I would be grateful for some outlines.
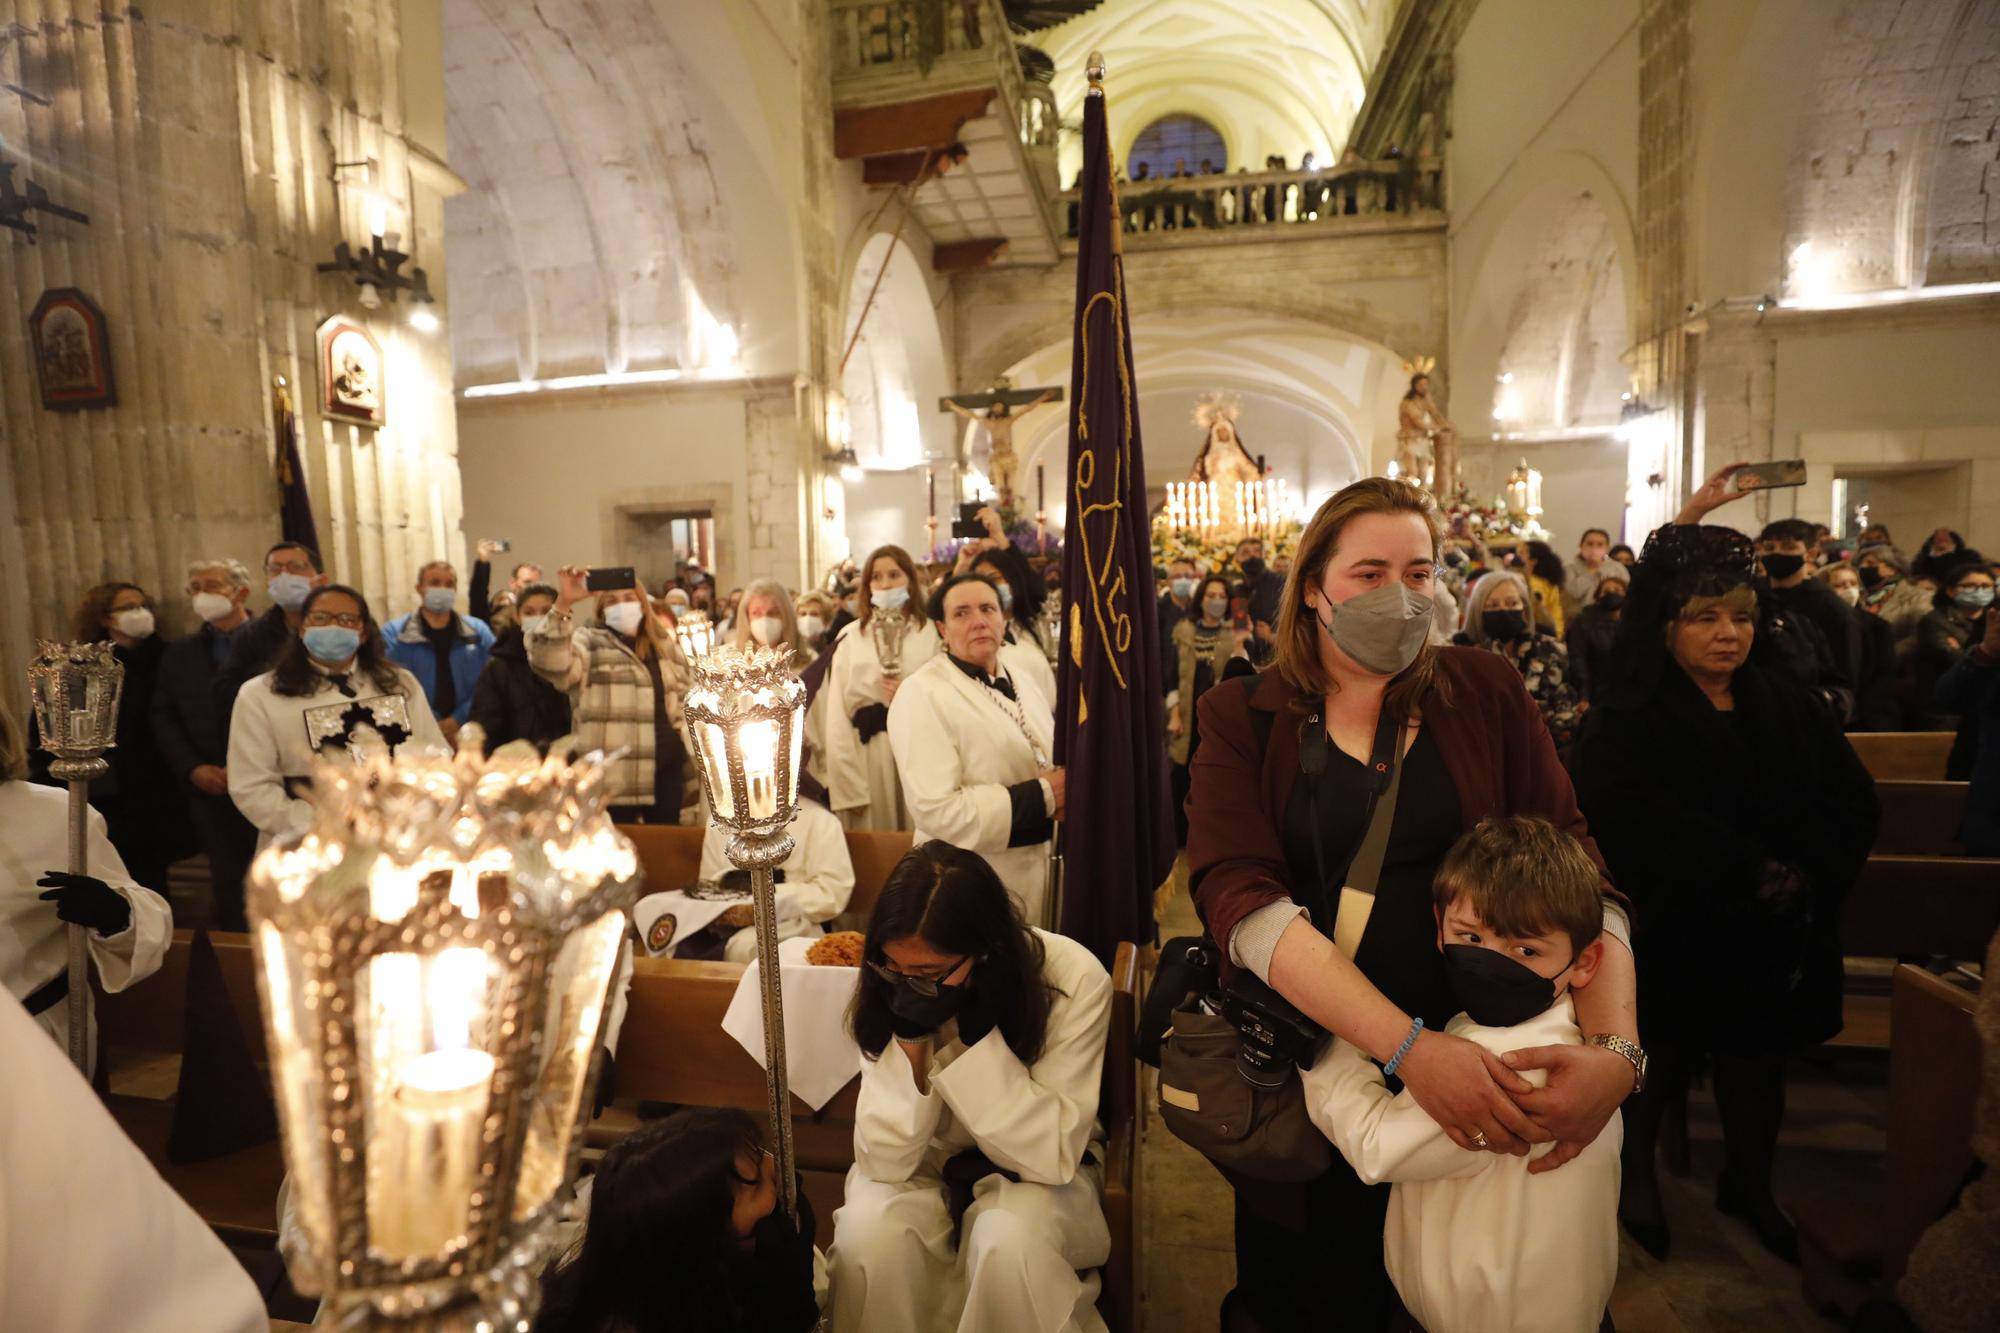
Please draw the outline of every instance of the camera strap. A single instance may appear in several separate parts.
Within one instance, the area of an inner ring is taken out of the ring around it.
[[[1308,785],[1308,801],[1320,900],[1313,914],[1313,923],[1351,959],[1355,956],[1370,918],[1394,820],[1401,775],[1401,743],[1405,722],[1385,706],[1379,716],[1367,773],[1368,807],[1363,837],[1337,882],[1329,876],[1318,800],[1319,784],[1329,765],[1331,744],[1320,714],[1311,714],[1301,728],[1300,770]],[[1337,887],[1339,897],[1329,908],[1324,896]]]

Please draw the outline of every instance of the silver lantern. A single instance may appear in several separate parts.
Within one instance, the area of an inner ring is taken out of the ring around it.
[[[49,773],[67,784],[69,795],[69,872],[88,874],[87,833],[89,785],[110,768],[103,751],[114,747],[124,673],[109,642],[67,644],[40,641],[28,674],[40,745],[54,756]],[[86,928],[72,923],[67,928],[67,998],[68,1047],[71,1060],[88,1075],[88,963]]]
[[[733,832],[726,850],[733,864],[751,875],[760,981],[768,1097],[785,1210],[796,1221],[795,1160],[785,1051],[780,966],[777,950],[774,870],[791,854],[795,843],[786,830],[796,813],[807,692],[793,669],[789,649],[727,647],[691,661],[696,681],[686,696],[685,715],[712,819]]]
[[[374,754],[318,765],[313,780],[314,823],[261,853],[250,872],[248,907],[298,1238],[291,1278],[302,1293],[322,1296],[338,1326],[527,1330],[538,1305],[537,1277],[551,1250],[552,1228],[575,1171],[629,908],[639,886],[636,853],[605,811],[602,756],[571,762],[560,744],[546,760],[523,742],[485,759],[476,733],[455,755]]]

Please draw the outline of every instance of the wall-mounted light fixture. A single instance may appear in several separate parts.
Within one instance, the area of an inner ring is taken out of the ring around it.
[[[367,311],[380,308],[385,294],[392,304],[405,291],[413,304],[432,304],[436,300],[429,290],[426,270],[412,266],[406,274],[402,269],[412,256],[399,248],[402,235],[390,228],[387,200],[373,189],[379,169],[374,159],[334,163],[334,181],[344,189],[351,189],[366,205],[365,219],[370,233],[369,247],[357,254],[344,239],[336,242],[332,261],[317,264],[317,272],[347,275],[359,289],[358,303]],[[439,326],[434,314],[426,321],[412,317],[411,324],[427,333]],[[357,173],[360,185],[350,186],[345,173]]]
[[[62,218],[85,225],[90,221],[88,214],[53,203],[42,186],[32,181],[26,182],[24,192],[16,189],[13,180],[14,164],[0,158],[0,226],[21,232],[31,245],[35,244],[39,228],[27,215],[33,213]]]

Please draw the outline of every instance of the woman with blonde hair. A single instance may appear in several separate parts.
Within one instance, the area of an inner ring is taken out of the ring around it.
[[[1202,744],[1191,760],[1188,855],[1195,904],[1222,956],[1226,983],[1248,971],[1314,1021],[1397,1071],[1412,1096],[1461,1149],[1520,1154],[1554,1139],[1544,1161],[1560,1166],[1592,1143],[1643,1078],[1625,914],[1606,886],[1606,952],[1600,972],[1575,1002],[1587,1045],[1522,1050],[1507,1063],[1442,1029],[1464,1007],[1437,939],[1431,883],[1457,837],[1490,815],[1539,815],[1577,838],[1601,866],[1544,723],[1514,669],[1491,653],[1429,642],[1441,529],[1431,498],[1407,482],[1371,477],[1324,502],[1303,534],[1281,599],[1273,669],[1211,689],[1198,706]],[[1324,1327],[1326,1291],[1341,1291],[1353,1327],[1375,1327],[1396,1307],[1381,1255],[1388,1188],[1366,1185],[1341,1160],[1283,1200],[1237,1200],[1237,1285],[1225,1305],[1225,1328],[1239,1311],[1272,1331]],[[1378,795],[1397,793],[1373,897],[1337,892],[1372,819]],[[1517,1071],[1549,1069],[1546,1087],[1531,1089]]]
[[[849,830],[900,831],[912,828],[887,730],[889,707],[902,680],[939,650],[939,638],[928,616],[926,588],[911,556],[901,547],[890,545],[872,551],[863,567],[857,619],[840,631],[830,667],[828,688],[820,694],[815,704],[824,709],[827,785],[832,808]]]
[[[584,750],[625,751],[608,774],[608,801],[615,822],[679,824],[685,802],[687,749],[683,734],[683,705],[691,677],[671,631],[642,587],[590,590],[585,567],[563,566],[554,608],[526,639],[528,658],[536,673],[570,697],[574,729]],[[577,625],[572,609],[578,602],[595,599],[596,622]]]
[[[760,579],[747,586],[726,642],[733,646],[789,647],[792,652],[794,670],[801,671],[813,661],[813,651],[804,641],[791,597],[783,585],[773,579]]]

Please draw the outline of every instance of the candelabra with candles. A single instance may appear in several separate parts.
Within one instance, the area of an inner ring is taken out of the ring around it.
[[[1211,532],[1220,524],[1220,512],[1214,483],[1206,481],[1190,481],[1166,484],[1166,518],[1169,529]]]
[[[786,828],[796,815],[807,690],[794,672],[788,651],[754,647],[721,649],[693,662],[695,681],[686,698],[685,717],[712,819],[733,832],[726,849],[730,862],[751,875],[769,1108],[783,1202],[788,1217],[796,1221],[795,1156],[787,1071],[773,871],[792,853],[794,843]]]
[[[527,1330],[539,1304],[537,1280],[576,1164],[604,1037],[610,989],[639,881],[636,852],[608,817],[603,755],[572,762],[561,745],[545,759],[524,741],[502,747],[488,760],[473,726],[456,754],[386,754],[378,744],[345,762],[322,762],[313,775],[311,827],[279,840],[252,864],[247,906],[298,1241],[290,1276],[301,1293],[323,1297],[328,1328]]]
[[[87,845],[90,782],[110,769],[102,753],[116,744],[116,727],[124,674],[109,642],[64,644],[41,641],[28,673],[33,706],[42,747],[54,756],[49,773],[68,784],[69,872],[80,875],[89,873]],[[66,1011],[69,1055],[78,1068],[88,1073],[88,961],[86,927],[72,923],[67,926],[67,984]]]
[[[1507,479],[1504,492],[1504,505],[1507,512],[1537,519],[1543,511],[1541,501],[1542,473],[1529,466],[1525,457]]]

